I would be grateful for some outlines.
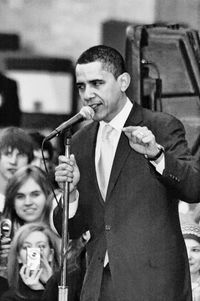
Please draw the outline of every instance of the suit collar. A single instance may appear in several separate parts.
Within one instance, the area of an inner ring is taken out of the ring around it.
[[[125,126],[127,126],[131,125],[136,126],[142,123],[143,122],[143,118],[142,107],[136,103],[134,102],[133,108],[132,109],[125,123]]]

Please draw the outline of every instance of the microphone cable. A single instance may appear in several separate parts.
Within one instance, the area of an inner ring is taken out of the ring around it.
[[[47,180],[50,185],[53,195],[58,206],[60,206],[60,202],[59,202],[55,192],[55,190],[53,186],[52,181],[51,182],[49,171],[47,167],[46,160],[44,156],[44,145],[46,141],[46,138],[44,138],[42,142],[41,149],[42,157],[45,169],[46,174],[47,176]]]

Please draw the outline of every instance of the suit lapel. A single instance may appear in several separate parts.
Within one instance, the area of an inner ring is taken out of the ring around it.
[[[124,165],[124,163],[127,159],[129,154],[132,150],[129,144],[128,139],[122,131],[120,138],[116,152],[114,160],[110,178],[108,188],[106,199],[109,199],[111,193],[114,187],[120,173]],[[142,121],[143,121],[142,114],[142,109],[138,104],[134,103],[133,108],[131,111],[129,116],[125,124],[125,126],[131,126],[129,125],[136,126],[141,125]]]

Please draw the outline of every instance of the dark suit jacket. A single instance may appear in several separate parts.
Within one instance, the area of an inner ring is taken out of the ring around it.
[[[114,160],[105,203],[100,194],[95,171],[95,141],[99,123],[95,122],[88,125],[75,134],[72,141],[72,151],[75,155],[80,171],[81,177],[78,188],[80,194],[79,205],[76,215],[69,223],[71,236],[78,237],[84,230],[90,230],[91,238],[87,245],[88,267],[82,291],[81,301],[98,301],[105,253],[108,250],[110,268],[117,301],[191,301],[191,295],[189,270],[186,250],[180,227],[178,212],[178,198],[190,202],[200,201],[200,166],[195,164],[189,153],[182,124],[173,117],[163,113],[152,112],[135,104],[125,126],[132,125],[146,126],[154,133],[157,142],[165,147],[165,169],[163,175],[158,174],[153,165],[142,155],[136,152],[130,147],[127,137],[122,132]]]
[[[10,126],[20,126],[21,117],[21,113],[18,95],[17,86],[16,82],[0,73],[0,94],[1,98],[0,113],[0,125],[1,127]]]

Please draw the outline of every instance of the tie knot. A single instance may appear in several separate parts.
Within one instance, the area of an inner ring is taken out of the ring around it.
[[[112,131],[113,133],[114,128],[108,124],[107,124],[103,127],[102,132],[102,139],[103,141],[109,139],[111,135]]]

